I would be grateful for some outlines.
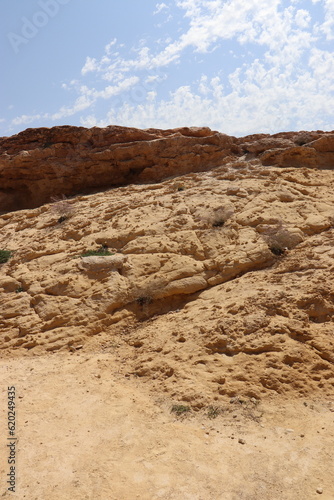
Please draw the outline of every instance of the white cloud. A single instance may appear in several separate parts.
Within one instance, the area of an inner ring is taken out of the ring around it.
[[[157,82],[159,81],[159,76],[157,75],[150,75],[145,79],[146,83]]]
[[[326,113],[334,104],[334,98],[320,94],[315,99],[316,81],[310,74],[301,76],[295,81],[290,81],[283,75],[276,75],[279,81],[275,86],[275,75],[266,73],[258,61],[248,72],[247,78],[239,71],[231,77],[232,91],[224,95],[224,88],[218,77],[208,81],[207,77],[203,76],[197,88],[193,89],[189,86],[181,86],[170,94],[170,98],[166,100],[159,100],[155,98],[139,105],[130,102],[124,103],[119,111],[110,113],[108,117],[109,122],[142,128],[152,127],[165,128],[195,125],[206,125],[214,129],[233,135],[245,135],[255,131],[269,133],[273,133],[279,130],[289,130],[293,120],[297,120],[298,126],[303,129],[323,128],[327,130],[331,128],[330,120]]]
[[[13,119],[11,122],[12,127],[13,126],[17,126],[26,125],[31,123],[35,121],[38,121],[43,118],[43,115],[39,114],[34,114],[36,115],[22,115]]]
[[[158,126],[163,128],[191,124],[206,124],[233,134],[244,133],[259,129],[270,132],[287,127],[295,119],[303,115],[310,121],[312,116],[318,128],[322,122],[325,126],[328,115],[328,104],[332,98],[329,90],[333,81],[333,56],[328,52],[313,48],[318,35],[313,32],[311,13],[304,8],[296,8],[297,1],[284,8],[279,0],[248,0],[181,0],[176,2],[188,21],[188,27],[182,31],[178,38],[166,40],[161,51],[158,43],[155,50],[147,46],[143,40],[135,51],[137,57],[129,58],[120,56],[114,40],[108,50],[108,58],[103,57],[99,60],[87,58],[82,74],[91,70],[101,74],[104,80],[115,82],[119,86],[133,75],[137,75],[136,86],[132,92],[124,95],[121,106],[107,113],[107,120],[121,124],[141,127]],[[173,65],[182,63],[186,50],[205,54],[218,49],[227,40],[234,40],[246,48],[249,43],[265,49],[262,58],[250,58],[248,51],[243,65],[235,68],[225,79],[204,74],[197,83],[191,81],[170,91],[169,98],[159,98],[159,83],[164,79],[154,73],[158,70],[172,71]],[[330,35],[330,15],[334,0],[325,0],[327,18],[321,29],[328,39]],[[113,96],[116,85],[111,85],[100,91],[94,91],[92,95],[97,99]],[[156,13],[167,9],[166,3],[156,4]],[[303,58],[308,52],[310,61],[306,67]],[[145,83],[155,85],[153,89],[145,88]],[[320,98],[313,99],[316,92]]]
[[[133,76],[125,79],[116,86],[106,86],[103,90],[99,91],[95,90],[90,90],[89,93],[96,99],[101,98],[108,99],[123,92],[127,91],[131,88],[137,83],[139,82],[139,77]]]
[[[122,58],[117,50],[112,51],[116,44],[115,38],[106,48],[106,54],[99,61],[94,58],[87,57],[85,64],[81,71],[83,75],[93,71],[102,74],[104,79],[110,81],[121,80],[123,76],[131,71],[149,70],[167,67],[174,63],[179,63],[185,50],[189,48],[204,54],[219,47],[219,43],[235,38],[240,44],[254,43],[276,52],[285,49],[286,54],[291,54],[291,49],[299,53],[306,48],[314,41],[314,37],[310,31],[306,31],[311,19],[309,12],[304,9],[297,10],[292,6],[279,10],[280,0],[250,0],[246,3],[242,0],[186,0],[177,2],[178,6],[185,11],[184,16],[189,19],[189,27],[176,39],[167,41],[163,50],[153,51],[141,42],[134,58]],[[327,3],[334,0],[326,0]],[[161,6],[166,4],[157,4]]]
[[[301,9],[296,12],[295,19],[296,23],[299,28],[307,28],[309,25],[311,21],[311,16],[309,12],[303,9]]]
[[[156,9],[153,14],[155,15],[160,13],[161,12],[169,9],[169,7],[164,3],[159,3],[161,4],[156,4]]]
[[[147,101],[152,102],[150,101],[155,101],[155,100],[157,96],[157,92],[153,91],[149,91],[147,94]]]
[[[177,0],[176,4],[183,16],[176,35],[158,33],[160,38],[150,43],[141,38],[135,47],[124,47],[114,39],[104,47],[104,53],[99,57],[87,57],[81,71],[81,79],[63,85],[64,89],[78,92],[74,104],[63,106],[50,116],[54,121],[77,114],[81,124],[88,126],[104,126],[109,123],[133,126],[170,128],[183,125],[205,125],[237,136],[257,131],[270,132],[292,128],[333,128],[333,116],[334,55],[323,47],[333,38],[334,14],[334,0],[312,0],[324,14],[325,22],[316,24],[304,1],[294,0],[286,6],[278,0]],[[156,3],[155,15],[172,9],[165,3]],[[110,108],[103,102],[104,113],[96,111],[100,100],[110,100]],[[189,76],[182,74],[182,85],[177,75],[182,72],[184,64],[189,68]],[[29,116],[23,115],[15,120],[31,120]],[[207,63],[209,56],[214,68]],[[202,76],[199,70],[203,67]]]
[[[109,123],[105,120],[99,120],[93,115],[88,115],[88,116],[80,118],[80,124],[85,127],[89,128],[94,127],[106,127],[108,124]]]
[[[86,95],[81,95],[81,96],[77,98],[73,106],[62,106],[59,111],[51,115],[51,119],[54,120],[59,120],[73,115],[77,113],[85,110],[91,106],[95,101],[94,99],[90,98]]]
[[[334,38],[334,0],[325,0],[325,16],[326,20],[325,21],[322,25],[321,27],[321,31],[326,35],[326,39],[329,40],[333,40]]]
[[[77,91],[80,95],[75,101],[73,105],[67,106],[63,106],[56,112],[52,114],[36,115],[23,115],[12,120],[11,125],[15,126],[28,124],[43,118],[47,118],[53,121],[58,121],[70,116],[80,113],[92,107],[96,103],[98,99],[109,99],[124,92],[128,91],[138,83],[139,79],[134,76],[125,79],[117,85],[113,86],[107,86],[102,90],[97,90],[94,88],[90,88],[86,85],[77,86],[78,81],[73,81],[73,87],[78,87]],[[89,117],[80,117],[80,120],[87,121],[90,123],[92,115],[87,116]],[[70,86],[65,87],[70,89]]]
[[[314,48],[312,49],[310,54],[309,65],[313,72],[315,79],[317,80],[318,86],[321,86],[321,90],[323,91],[327,88],[329,92],[334,92],[334,53]]]
[[[81,73],[83,75],[85,75],[90,72],[97,71],[99,68],[99,66],[96,59],[94,58],[90,58],[89,55],[86,59],[86,61],[84,67],[82,68]]]
[[[117,39],[115,37],[110,43],[105,46],[105,51],[107,55],[110,55],[112,51],[113,50],[111,50],[113,46],[117,43]]]

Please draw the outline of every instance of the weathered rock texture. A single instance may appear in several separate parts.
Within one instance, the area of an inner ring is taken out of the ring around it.
[[[263,165],[276,165],[282,167],[332,168],[334,160],[334,134],[321,132],[294,132],[277,134],[272,136],[261,134],[238,138],[228,136],[205,127],[199,128],[195,127],[166,130],[149,129],[145,130],[114,126],[87,129],[82,127],[63,126],[51,128],[29,129],[12,137],[0,139],[0,212],[36,207],[48,202],[54,196],[82,194],[125,184],[155,182],[177,175],[193,172],[204,171],[244,157],[248,160],[257,156]]]
[[[29,129],[13,137],[0,139],[0,211],[35,207],[50,201],[50,197],[61,195],[72,195],[109,187],[137,182],[152,182],[183,173],[205,170],[221,164],[226,156],[239,151],[234,138],[217,132],[213,132],[208,128],[186,128],[171,130],[143,130],[114,126],[88,129],[81,127],[62,126],[51,128]]]
[[[120,360],[119,371],[128,377],[139,377],[157,390],[166,391],[172,397],[198,406],[240,394],[257,398],[267,394],[306,394],[319,390],[324,394],[332,394],[334,383],[334,347],[333,330],[334,290],[332,277],[334,268],[334,171],[329,169],[333,135],[315,132],[302,135],[310,141],[307,146],[295,146],[302,134],[281,134],[275,137],[259,136],[236,140],[222,136],[215,139],[243,150],[244,158],[226,157],[223,165],[205,172],[190,173],[155,184],[126,186],[41,207],[4,214],[0,220],[0,249],[13,250],[13,257],[0,266],[0,349],[19,354],[74,349],[79,345],[116,350]],[[300,164],[285,168],[263,166],[262,159],[270,154],[284,167],[290,153],[292,162],[300,158]],[[315,152],[322,168],[305,168],[302,157],[308,158],[310,148]],[[131,148],[137,147],[150,131],[140,132],[135,147],[131,128]],[[81,257],[86,251],[100,249],[102,255]],[[164,143],[162,138],[145,143],[145,148]],[[208,135],[191,139],[193,145],[212,136]],[[31,177],[29,182],[47,185],[43,174],[38,182]],[[189,138],[179,133],[174,139],[186,143]],[[15,141],[13,137],[13,149],[8,152],[15,162]],[[31,148],[32,154],[42,154],[41,148]],[[80,162],[74,155],[72,161],[79,168]],[[89,133],[83,129],[76,129],[79,135]],[[93,180],[94,167],[87,168]],[[179,161],[175,150],[174,166]]]

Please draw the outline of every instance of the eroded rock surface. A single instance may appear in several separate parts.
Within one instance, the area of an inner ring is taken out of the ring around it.
[[[334,349],[333,330],[334,290],[332,280],[334,265],[334,187],[333,170],[304,168],[284,168],[263,166],[260,156],[248,159],[225,159],[225,164],[206,172],[191,173],[155,184],[132,185],[67,200],[65,219],[54,204],[5,214],[0,219],[0,248],[13,250],[12,258],[0,266],[0,349],[18,354],[36,354],[47,351],[68,350],[81,345],[99,350],[115,349],[121,359],[119,370],[129,377],[138,377],[175,398],[198,406],[238,394],[258,398],[268,394],[306,394],[320,390],[324,394],[332,394],[334,383]],[[97,251],[100,255],[81,257],[89,250]],[[293,135],[286,135],[283,141],[293,141]],[[259,144],[255,154],[264,154]]]
[[[62,126],[51,128],[29,129],[12,137],[0,139],[0,211],[12,210],[35,207],[50,201],[51,196],[68,195],[90,192],[98,189],[138,182],[152,182],[183,173],[207,170],[222,163],[225,157],[239,151],[234,138],[211,130],[206,127],[183,128],[172,130],[140,130],[132,128],[114,126],[87,129],[82,127]]]
[[[240,159],[259,158],[262,164],[268,166],[273,165],[284,167],[332,168],[334,160],[334,134],[329,132],[293,132],[270,135],[260,134],[239,138],[231,137],[205,127],[186,127],[168,130],[150,129],[144,130],[115,126],[87,129],[83,127],[62,126],[51,128],[28,129],[10,138],[0,138],[0,213],[25,208],[34,208],[50,201],[51,197],[71,196],[133,183],[157,182],[167,178],[192,172],[205,171],[234,161],[237,166]]]

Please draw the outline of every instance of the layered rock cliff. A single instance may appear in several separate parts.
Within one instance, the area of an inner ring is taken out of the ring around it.
[[[50,201],[53,196],[71,196],[133,183],[157,182],[167,178],[192,172],[204,171],[243,158],[250,159],[256,157],[266,166],[273,165],[288,167],[332,168],[334,158],[334,134],[321,132],[280,133],[273,136],[261,134],[238,138],[228,136],[205,127],[200,128],[196,127],[167,130],[150,129],[146,130],[114,126],[87,129],[82,127],[63,126],[51,128],[29,129],[12,137],[0,139],[0,212],[37,207]]]
[[[186,128],[166,131],[151,129],[146,131],[131,128],[111,126],[103,129],[64,126],[51,128],[29,129],[13,137],[0,139],[0,211],[36,207],[49,201],[52,196],[85,193],[131,183],[155,182],[168,177],[185,173],[206,170],[221,164],[226,156],[239,151],[234,139],[206,128]]]

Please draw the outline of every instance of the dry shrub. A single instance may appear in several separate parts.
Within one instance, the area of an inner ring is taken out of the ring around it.
[[[284,227],[283,221],[279,221],[274,225],[269,225],[263,229],[262,237],[266,242],[270,250],[276,255],[281,255],[288,249],[294,248],[297,244],[301,242],[301,237],[296,233],[289,231],[285,225]]]
[[[230,205],[226,205],[221,207],[214,210],[209,214],[205,216],[198,218],[203,222],[206,228],[207,226],[216,228],[224,226],[227,220],[233,216],[234,212],[234,207]]]
[[[72,205],[65,195],[62,195],[62,197],[52,197],[51,199],[52,203],[51,208],[52,212],[59,216],[58,222],[60,223],[68,219],[73,216],[74,212],[74,209]]]
[[[153,302],[157,295],[159,291],[165,287],[167,283],[165,279],[159,279],[151,281],[144,283],[140,286],[134,285],[131,290],[129,294],[131,301],[134,301],[143,308],[146,307]]]

